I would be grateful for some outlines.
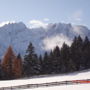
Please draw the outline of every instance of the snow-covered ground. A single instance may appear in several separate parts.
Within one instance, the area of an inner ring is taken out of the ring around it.
[[[80,80],[85,79],[90,79],[90,70],[82,72],[78,73],[74,73],[65,75],[57,75],[45,77],[34,78],[26,79],[14,80],[0,81],[0,88],[3,87],[17,86],[21,85],[32,84],[48,83],[52,82],[56,82],[70,80],[78,80],[82,79]],[[72,86],[70,85],[68,86],[63,86],[57,87],[59,86],[55,87],[49,87],[50,89],[55,88],[66,88],[71,87],[69,88],[74,88],[72,84]],[[81,86],[77,85],[75,85],[75,87],[84,87],[82,86],[84,85],[79,85]],[[85,85],[83,86],[87,86],[88,86],[88,87],[90,90],[90,84],[86,85]],[[38,90],[41,88],[36,89]],[[58,89],[53,89],[56,90]],[[77,90],[79,89],[74,89]],[[88,89],[84,89],[87,90],[88,90]]]

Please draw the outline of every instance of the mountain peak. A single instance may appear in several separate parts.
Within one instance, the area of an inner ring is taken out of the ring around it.
[[[9,21],[4,22],[0,23],[0,28],[2,27],[13,26],[11,25],[16,26],[17,26],[21,27],[26,28],[26,25],[22,22]]]
[[[53,49],[57,44],[60,48],[64,42],[69,45],[70,45],[74,37],[79,35],[84,38],[86,36],[88,36],[90,40],[90,31],[87,27],[83,26],[79,26],[79,25],[76,26],[69,23],[70,24],[60,23],[52,23],[47,25],[47,28],[39,27],[40,28],[35,28],[31,29],[26,27],[26,25],[22,22],[8,22],[1,24],[4,26],[0,27],[0,55],[0,56],[4,55],[4,53],[6,49],[9,45],[12,45],[13,48],[16,53],[21,53],[21,55],[24,55],[27,47],[30,41],[31,42],[32,42],[35,48],[36,52],[36,53],[41,54],[45,52],[43,51],[48,51],[52,49]]]
[[[11,21],[13,22],[5,22],[0,24],[0,29],[3,30],[10,32],[12,31],[16,32],[17,31],[25,30],[27,28],[25,24],[22,22],[17,22]]]
[[[2,27],[6,25],[15,23],[15,21],[6,21],[1,23],[0,22],[0,27]]]

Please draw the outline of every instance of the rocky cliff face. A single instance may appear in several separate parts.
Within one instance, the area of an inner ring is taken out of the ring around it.
[[[16,53],[22,53],[20,54],[24,55],[27,47],[30,41],[31,42],[32,42],[35,47],[36,53],[41,54],[45,51],[48,50],[46,51],[53,49],[57,44],[60,48],[62,46],[63,42],[65,42],[69,45],[71,44],[74,37],[80,35],[83,39],[86,36],[88,36],[90,40],[90,31],[87,27],[83,26],[73,26],[70,24],[58,23],[52,24],[48,24],[46,28],[41,27],[39,28],[32,28],[34,29],[27,28],[25,24],[21,22],[18,23],[12,23],[6,24],[0,27],[0,57],[3,56],[4,53],[9,45],[12,45],[13,48]]]

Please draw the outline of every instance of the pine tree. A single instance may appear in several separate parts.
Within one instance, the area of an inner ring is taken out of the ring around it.
[[[51,60],[52,64],[53,73],[61,73],[61,61],[60,54],[60,50],[58,46],[56,46],[53,51],[53,53],[51,53],[52,62]]]
[[[82,52],[83,41],[81,37],[80,36],[76,37],[75,37],[70,49],[71,49],[71,61],[72,59],[75,64],[75,66],[76,70],[80,70],[81,68],[82,54],[83,50]]]
[[[20,54],[18,54],[18,56],[14,59],[13,64],[13,70],[14,78],[20,78],[22,75],[22,59]]]
[[[39,73],[38,70],[37,57],[36,53],[35,55],[34,47],[32,43],[30,43],[27,49],[26,54],[24,58],[24,71],[26,76],[30,76],[35,75]]]
[[[73,71],[73,67],[74,65],[71,59],[70,58],[70,49],[68,45],[64,43],[61,49],[61,55],[62,67],[62,72],[68,72]]]
[[[41,66],[43,62],[42,55],[39,56],[39,62]]]
[[[1,59],[0,62],[0,80],[3,79],[2,76],[2,70],[1,63]]]
[[[50,73],[52,74],[56,72],[56,71],[55,68],[56,70],[55,64],[56,66],[55,62],[54,64],[55,56],[52,50],[51,51],[49,55],[49,59],[48,57],[50,63],[49,68],[50,66]]]
[[[82,67],[83,65],[84,69],[86,69],[90,68],[90,42],[87,36],[86,35],[83,45],[83,51],[82,55],[83,53],[82,58],[83,56],[82,62]]]
[[[49,53],[45,52],[42,65],[42,73],[44,74],[48,74],[49,72],[49,63],[48,58],[48,54]]]
[[[4,74],[6,79],[12,79],[13,77],[13,68],[12,70],[13,61],[16,57],[13,51],[11,46],[10,45],[6,52],[2,61],[2,67],[5,74]]]
[[[43,59],[41,54],[39,57],[39,65],[40,69],[39,67],[40,73],[41,75],[43,72],[43,67],[42,69],[43,65]]]

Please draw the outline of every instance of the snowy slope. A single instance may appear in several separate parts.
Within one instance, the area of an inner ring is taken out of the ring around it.
[[[90,79],[90,69],[89,71],[72,73],[67,75],[61,75],[49,76],[45,77],[33,78],[27,79],[15,80],[1,81],[0,82],[0,88],[3,87],[17,86],[21,85],[34,84],[48,83],[53,82],[65,81],[70,80],[79,80]],[[89,86],[89,88],[90,88],[90,87]]]
[[[23,56],[25,53],[25,51],[30,41],[31,42],[34,44],[36,52],[40,54],[41,53],[43,53],[46,49],[47,51],[53,49],[56,45],[60,45],[58,46],[61,47],[63,43],[64,42],[65,42],[69,45],[71,44],[72,40],[74,37],[75,36],[81,35],[83,39],[86,35],[87,36],[90,38],[90,31],[87,27],[83,26],[74,26],[70,24],[58,23],[53,24],[49,24],[48,23],[47,28],[39,27],[41,28],[27,28],[25,24],[21,22],[16,23],[14,22],[12,23],[8,23],[1,26],[0,27],[0,57],[3,56],[4,53],[9,45],[12,45],[15,52],[17,53],[21,53]]]

